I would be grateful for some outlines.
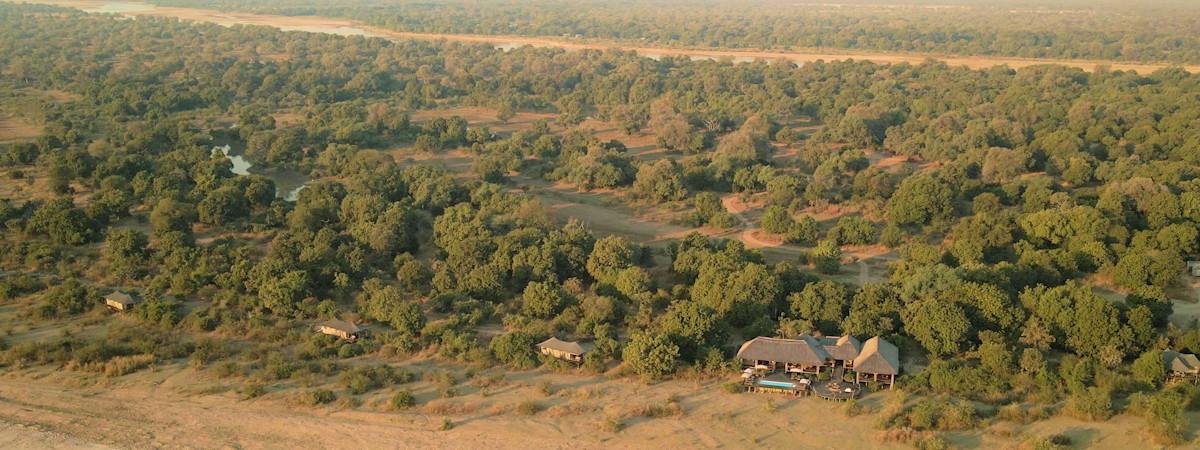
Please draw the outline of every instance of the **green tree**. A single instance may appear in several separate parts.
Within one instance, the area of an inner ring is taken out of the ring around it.
[[[712,309],[692,301],[680,300],[672,303],[658,320],[658,330],[667,336],[678,348],[680,357],[689,361],[695,361],[701,349],[710,346],[719,346],[723,344],[727,336],[727,331],[719,315],[715,313]]]
[[[1165,358],[1162,350],[1151,349],[1141,354],[1132,364],[1132,370],[1134,378],[1138,381],[1150,386],[1156,387],[1161,385],[1165,379],[1167,369],[1165,363]]]
[[[824,280],[809,284],[801,292],[792,294],[788,299],[793,317],[809,320],[824,334],[836,334],[838,330],[838,324],[847,314],[850,304],[849,290],[842,284],[828,280]]]
[[[634,251],[632,245],[622,237],[616,236],[607,236],[597,241],[588,258],[586,264],[587,271],[598,281],[606,283],[613,283],[620,272],[634,264]]]
[[[310,283],[307,273],[300,271],[289,271],[276,276],[268,277],[260,282],[258,289],[258,295],[263,306],[279,314],[291,314],[297,311],[301,301],[310,295]]]
[[[926,299],[914,303],[908,306],[903,317],[905,330],[933,355],[942,356],[957,354],[970,336],[972,330],[971,325],[963,309],[959,306],[951,302],[934,299]]]
[[[105,243],[103,254],[109,265],[109,272],[121,279],[137,279],[148,270],[149,250],[149,242],[146,235],[138,231],[130,229],[113,229],[108,234]]]
[[[633,334],[622,352],[622,359],[639,375],[646,381],[653,381],[674,373],[680,353],[679,347],[675,344],[663,333],[651,333],[642,332]]]
[[[684,185],[682,171],[678,164],[669,159],[663,159],[651,164],[643,164],[639,169],[630,191],[633,196],[657,202],[681,200],[687,195],[687,190]]]
[[[358,302],[363,313],[368,317],[388,324],[408,339],[417,336],[426,323],[426,318],[420,307],[415,301],[405,298],[402,292],[394,286],[388,285],[377,279],[371,279],[364,283],[363,290],[359,295]]]
[[[527,369],[535,367],[537,363],[536,354],[534,350],[537,341],[533,335],[519,331],[514,331],[494,337],[490,343],[490,348],[498,361],[518,369]]]
[[[557,284],[550,282],[530,282],[523,291],[522,300],[522,313],[530,317],[546,319],[551,318],[558,314],[567,304],[567,296]]]
[[[901,225],[910,224],[920,225],[930,223],[934,221],[948,219],[954,214],[953,203],[955,194],[951,188],[933,176],[929,175],[914,175],[904,179],[891,199],[888,208],[889,216],[892,220]]]

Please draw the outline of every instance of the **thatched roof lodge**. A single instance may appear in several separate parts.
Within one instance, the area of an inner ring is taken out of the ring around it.
[[[900,372],[899,351],[895,345],[877,336],[869,339],[864,343],[861,353],[854,359],[853,366],[856,373],[856,381],[861,382],[868,379],[878,382],[887,383],[890,388],[894,386],[896,375]]]
[[[830,358],[823,345],[817,339],[807,335],[797,339],[785,339],[760,336],[744,343],[738,351],[737,356],[746,366],[763,367],[771,371],[777,370],[781,365],[785,372],[804,373],[818,373]]]
[[[861,344],[853,336],[825,337],[802,336],[796,339],[785,339],[760,336],[744,343],[736,354],[744,365],[762,371],[773,372],[780,369],[788,373],[820,374],[823,368],[831,367],[835,378],[840,378],[845,369],[855,370],[855,382],[873,381],[893,385],[900,370],[899,350],[896,346],[879,337],[874,337]]]
[[[324,334],[339,337],[339,338],[352,341],[362,337],[363,333],[362,329],[350,322],[335,319],[320,323],[314,327],[315,331]]]
[[[847,335],[839,337],[835,336],[829,337],[818,338],[826,352],[833,361],[834,365],[840,365],[847,368],[853,367],[853,362],[860,353],[862,348],[862,344],[857,339],[852,336]]]
[[[582,363],[584,355],[592,349],[591,343],[574,341],[565,341],[552,337],[536,345],[541,354],[568,361],[578,363]]]
[[[1164,350],[1164,356],[1167,372],[1167,381],[1186,381],[1194,383],[1200,382],[1200,360],[1196,355],[1177,352],[1170,350]]]
[[[130,309],[137,304],[140,303],[140,298],[130,294],[118,290],[104,296],[103,298],[106,305],[110,308],[117,311],[125,311]]]

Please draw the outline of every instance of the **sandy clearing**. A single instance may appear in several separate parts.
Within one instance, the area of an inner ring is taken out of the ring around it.
[[[396,39],[442,40],[457,42],[490,44],[509,48],[523,46],[553,47],[568,50],[602,50],[617,49],[636,52],[647,57],[677,56],[704,59],[728,59],[736,61],[771,60],[785,60],[797,63],[848,60],[868,61],[881,64],[920,64],[930,60],[940,61],[952,66],[963,66],[973,69],[983,69],[998,66],[1007,66],[1016,69],[1043,64],[1058,64],[1092,71],[1104,66],[1112,70],[1126,70],[1147,74],[1166,67],[1180,67],[1190,72],[1200,73],[1200,65],[1143,64],[1111,61],[1046,59],[1008,57],[952,56],[874,52],[856,52],[831,49],[801,49],[793,51],[768,51],[749,49],[675,48],[640,46],[593,40],[567,40],[555,38],[506,35],[453,34],[397,32],[369,26],[351,20],[311,16],[279,16],[229,12],[191,8],[158,7],[137,2],[109,2],[97,0],[37,0],[33,2],[103,11],[104,5],[117,4],[134,6],[119,12],[126,15],[168,16],[183,19],[227,25],[239,24],[272,26],[288,31],[303,31],[391,38]]]
[[[36,138],[42,135],[42,131],[40,127],[29,123],[20,118],[0,112],[0,143],[28,141]]]
[[[508,372],[504,381],[485,395],[470,387],[453,399],[431,400],[423,381],[412,386],[423,404],[409,411],[388,411],[380,406],[388,391],[362,396],[362,406],[301,407],[286,399],[297,391],[271,393],[256,400],[239,401],[233,393],[219,388],[207,374],[170,365],[115,379],[88,380],[76,371],[33,377],[10,374],[0,376],[0,448],[243,448],[248,449],[301,448],[553,448],[564,449],[621,448],[837,448],[841,449],[908,448],[900,444],[882,444],[876,440],[875,413],[845,417],[840,403],[752,394],[727,394],[719,386],[728,379],[704,380],[683,379],[648,385],[628,379],[543,371]],[[1105,422],[1091,423],[1060,416],[1028,425],[994,424],[981,430],[943,434],[956,448],[1013,448],[1028,437],[1068,433],[1081,448],[1143,448],[1142,419],[1123,414]],[[641,406],[667,404],[673,400],[682,414],[653,419],[637,416]],[[516,414],[512,407],[524,401],[535,401],[542,410],[533,415]],[[607,416],[625,417],[621,431],[602,430],[599,423]],[[859,404],[877,409],[891,392],[868,395]],[[1200,424],[1200,413],[1187,413],[1191,432]],[[549,382],[554,393],[547,395],[534,386]],[[437,363],[418,363],[429,369],[450,367]],[[449,420],[454,428],[439,432],[442,420]],[[1009,433],[990,432],[1001,427]]]

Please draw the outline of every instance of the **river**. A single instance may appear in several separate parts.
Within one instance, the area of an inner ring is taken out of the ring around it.
[[[308,180],[304,175],[294,171],[279,169],[271,169],[258,174],[272,180],[276,186],[277,197],[282,198],[287,201],[295,201],[302,190],[307,186]],[[244,176],[250,175],[253,164],[241,155],[232,152],[232,147],[229,144],[214,146],[212,151],[214,155],[220,154],[230,160],[233,166],[231,170],[235,175]]]

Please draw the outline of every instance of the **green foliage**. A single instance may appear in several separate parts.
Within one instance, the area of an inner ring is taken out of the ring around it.
[[[727,337],[728,331],[717,314],[710,308],[692,301],[684,300],[679,300],[670,305],[657,322],[659,332],[666,335],[678,349],[679,356],[683,359],[689,361],[698,361],[700,357],[705,356],[700,350],[722,345]]]
[[[889,203],[888,212],[891,219],[901,225],[924,225],[935,221],[949,219],[953,213],[953,207],[954,193],[949,186],[932,176],[926,175],[915,175],[903,180]]]
[[[633,246],[624,238],[617,236],[608,236],[597,241],[588,258],[586,264],[587,270],[596,280],[607,283],[613,283],[620,272],[634,264],[634,253]]]
[[[826,274],[835,274],[839,272],[841,268],[841,262],[842,252],[839,246],[834,240],[827,239],[819,242],[815,248],[809,253],[809,257],[818,271]]]
[[[520,331],[514,331],[494,337],[490,343],[490,349],[498,361],[518,369],[530,369],[537,365],[537,359],[534,347],[537,343],[534,335]]]
[[[836,225],[828,231],[827,238],[834,241],[839,245],[866,245],[875,243],[877,239],[877,232],[875,224],[859,216],[846,216],[839,219]]]
[[[405,389],[396,392],[392,397],[390,401],[393,408],[399,410],[410,408],[416,405],[416,401],[415,397],[410,390]]]
[[[91,297],[95,294],[87,289],[78,279],[70,278],[60,284],[52,287],[44,292],[42,302],[38,310],[40,317],[51,318],[80,314],[94,307],[97,303]]]
[[[374,366],[358,366],[344,371],[340,378],[341,383],[346,387],[351,394],[357,395],[379,389],[394,383],[405,383],[413,380],[413,375],[405,371],[399,371],[387,365],[378,365]]]
[[[1082,420],[1095,421],[1103,421],[1108,419],[1114,414],[1111,396],[1106,390],[1095,387],[1091,387],[1086,390],[1077,392],[1071,395],[1068,399],[1066,410],[1072,416]]]
[[[523,314],[537,318],[545,319],[552,318],[564,309],[568,302],[567,294],[556,283],[548,282],[530,282],[523,291],[521,309]]]
[[[411,339],[417,336],[426,323],[425,315],[415,300],[406,298],[400,290],[393,286],[384,284],[381,280],[373,279],[363,284],[363,292],[359,295],[358,302],[362,311],[366,316],[388,324],[403,336]]]
[[[313,389],[304,392],[300,395],[299,400],[302,403],[309,406],[315,406],[330,403],[336,400],[336,396],[332,391],[324,389]]]
[[[1133,375],[1136,380],[1149,386],[1157,387],[1161,385],[1165,379],[1167,372],[1163,351],[1155,349],[1151,349],[1141,354],[1132,364],[1132,371]]]
[[[680,349],[664,333],[637,333],[632,336],[623,351],[622,358],[633,370],[645,380],[650,381],[659,379],[674,372],[676,367],[676,361],[680,355]]]
[[[1138,394],[1132,397],[1129,409],[1133,412],[1143,417],[1146,423],[1146,429],[1157,443],[1168,445],[1179,444],[1185,440],[1188,426],[1188,421],[1184,414],[1184,398],[1175,392],[1163,391],[1152,394]]]
[[[70,245],[78,245],[90,241],[96,234],[93,223],[82,210],[74,206],[70,199],[58,199],[46,202],[36,209],[28,221],[25,229],[29,233],[44,236],[59,244]]]
[[[128,229],[113,229],[107,235],[104,248],[104,256],[109,264],[109,271],[120,279],[136,279],[148,269],[149,249],[149,241],[147,236],[139,231]]]
[[[808,284],[802,292],[792,294],[788,299],[794,317],[810,321],[815,324],[820,331],[827,335],[837,335],[839,322],[846,316],[850,306],[850,293],[844,285],[833,281],[823,280],[815,283]]]
[[[668,158],[651,164],[642,165],[639,169],[634,182],[629,192],[636,197],[658,202],[681,200],[687,195],[687,190],[684,184],[682,171],[678,164]]]
[[[951,302],[937,299],[926,299],[909,305],[903,312],[903,319],[905,330],[911,335],[927,350],[934,355],[942,356],[955,354],[959,352],[973,330],[970,321],[961,307]]]
[[[181,304],[178,300],[168,298],[159,297],[149,299],[139,304],[134,308],[134,312],[138,318],[148,323],[168,327],[175,325],[182,319]]]

